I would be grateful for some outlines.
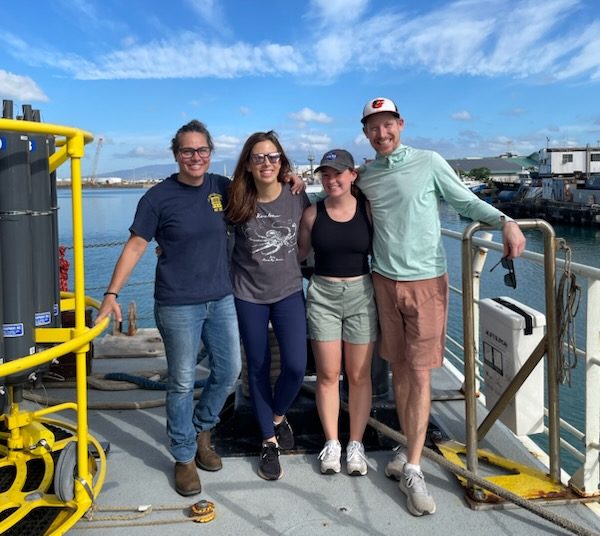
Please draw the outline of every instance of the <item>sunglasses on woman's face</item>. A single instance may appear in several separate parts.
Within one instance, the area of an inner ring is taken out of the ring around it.
[[[509,287],[516,289],[517,286],[516,277],[513,260],[503,257],[490,269],[490,272],[494,270],[499,264],[509,272],[504,275],[504,284]]]
[[[265,154],[261,153],[256,153],[250,154],[250,158],[251,162],[258,165],[264,163],[266,158],[272,164],[276,164],[281,159],[281,153],[277,152]]]

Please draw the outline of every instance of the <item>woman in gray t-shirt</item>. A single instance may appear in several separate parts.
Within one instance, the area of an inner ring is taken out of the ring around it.
[[[307,354],[305,308],[301,273],[297,255],[297,237],[299,224],[303,211],[310,203],[306,194],[294,195],[283,179],[290,170],[290,164],[275,133],[271,131],[252,134],[245,143],[235,169],[225,216],[235,227],[235,243],[231,261],[236,310],[247,362],[249,392],[262,437],[262,445],[258,475],[267,480],[278,480],[283,474],[279,461],[279,448],[290,449],[295,444],[292,430],[285,416],[299,391],[305,372]],[[269,323],[273,329],[279,345],[281,370],[273,388],[271,384],[271,356],[269,344]]]

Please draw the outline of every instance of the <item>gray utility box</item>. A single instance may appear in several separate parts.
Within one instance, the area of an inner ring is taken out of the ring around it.
[[[525,363],[544,335],[545,315],[509,297],[480,299],[480,321],[483,356],[486,405],[489,410],[493,407],[521,367]],[[524,435],[542,432],[544,424],[544,372],[542,359],[535,368],[502,414],[500,420],[517,435]]]

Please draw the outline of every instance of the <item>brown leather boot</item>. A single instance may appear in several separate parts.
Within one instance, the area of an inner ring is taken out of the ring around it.
[[[196,466],[207,471],[217,471],[223,468],[221,458],[214,449],[211,444],[211,430],[201,431],[197,436],[197,452],[195,458]]]
[[[201,482],[194,463],[190,462],[187,463],[175,462],[175,489],[181,496],[190,496],[201,492]]]

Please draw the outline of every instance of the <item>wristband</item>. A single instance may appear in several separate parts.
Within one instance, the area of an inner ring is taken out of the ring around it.
[[[108,291],[103,293],[103,296],[111,295],[115,296],[115,299],[118,299],[118,294],[116,292]]]

